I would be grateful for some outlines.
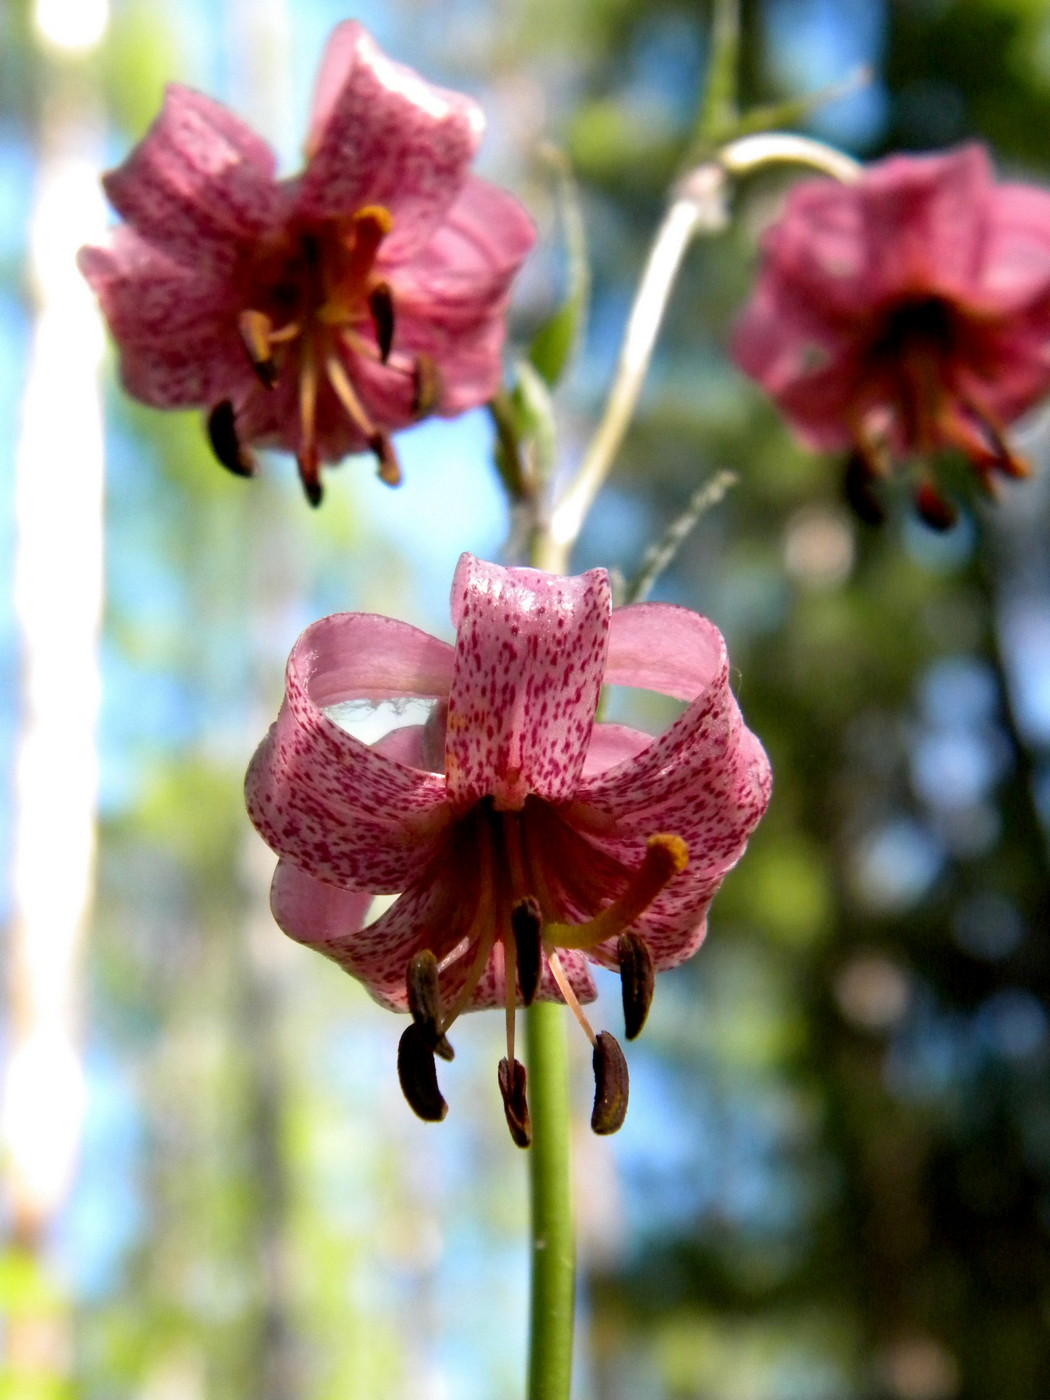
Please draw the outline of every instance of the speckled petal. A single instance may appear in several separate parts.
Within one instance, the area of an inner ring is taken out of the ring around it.
[[[449,802],[460,812],[487,795],[494,797],[497,809],[518,810],[531,792],[554,802],[568,800],[576,789],[589,744],[606,658],[611,603],[608,578],[601,569],[570,578],[556,577],[531,569],[504,569],[467,555],[463,555],[453,584],[452,613],[457,632],[455,670],[449,700],[446,763]]]
[[[477,899],[476,879],[461,883],[446,864],[412,885],[371,924],[362,925],[372,897],[371,892],[356,894],[317,882],[285,860],[278,865],[271,894],[271,907],[284,932],[326,955],[367,986],[372,997],[392,1010],[406,1009],[406,970],[412,955],[426,947],[444,959],[468,931]],[[456,979],[446,978],[446,997]]]
[[[279,218],[284,206],[283,194],[273,178],[274,158],[268,147],[249,128],[215,102],[179,85],[168,87],[163,108],[147,134],[123,164],[104,178],[104,188],[114,209],[143,235],[186,264],[232,270],[236,256],[236,239],[256,236]]]
[[[77,265],[99,299],[113,336],[123,348],[140,345],[158,345],[199,332],[203,324],[214,335],[217,323],[225,313],[233,327],[239,306],[228,280],[177,261],[125,224],[112,230],[108,247],[83,247],[77,255]]]
[[[339,25],[330,39],[317,84],[308,145],[310,160],[298,191],[298,208],[309,217],[346,217],[367,204],[385,207],[394,215],[394,227],[385,243],[384,254],[394,260],[404,259],[423,246],[449,209],[465,180],[484,127],[478,106],[466,96],[431,85],[410,69],[387,58],[364,29],[353,20]]]
[[[309,627],[294,648],[288,663],[285,701],[276,723],[254,757],[246,782],[248,813],[269,846],[308,874],[327,882],[393,893],[403,889],[435,852],[451,819],[441,776],[396,762],[350,736],[326,715],[323,707],[353,698],[374,701],[401,696],[444,697],[450,681],[452,648],[416,629],[392,619],[365,614],[338,614]]]
[[[467,1009],[479,1010],[505,1007],[505,967],[502,947],[497,945]],[[576,950],[560,950],[558,955],[561,966],[578,1000],[583,1004],[589,1004],[597,998],[597,990],[589,969],[587,957]],[[540,981],[536,996],[537,1001],[563,1002],[563,997],[551,973],[547,959],[544,954]],[[516,991],[515,1004],[521,1006],[520,995]]]
[[[626,726],[608,723],[597,723],[593,728],[582,775],[588,777],[601,773],[635,757],[652,743],[651,735]]]
[[[700,691],[683,715],[634,759],[581,782],[570,814],[579,827],[601,837],[610,853],[628,858],[632,842],[662,831],[677,834],[688,843],[691,869],[709,872],[725,869],[739,858],[748,835],[766,808],[770,789],[769,765],[761,745],[746,727],[729,686],[729,668],[722,637],[712,625],[695,614],[656,603],[615,612],[607,679],[646,685],[681,698],[688,682]],[[678,667],[686,682],[675,680],[674,668]]]
[[[676,604],[639,603],[614,609],[611,619],[605,683],[652,690],[681,700],[692,701],[718,679],[726,663],[724,642],[718,629],[704,617]]]

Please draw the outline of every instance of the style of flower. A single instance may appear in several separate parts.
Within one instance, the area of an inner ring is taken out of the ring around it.
[[[102,181],[110,202],[125,222],[114,230],[108,247],[82,248],[78,265],[96,293],[120,350],[123,383],[132,396],[157,408],[205,407],[211,446],[222,463],[238,474],[254,474],[253,445],[286,449],[296,454],[306,495],[314,505],[321,499],[320,466],[366,448],[376,455],[382,478],[394,485],[401,476],[389,435],[432,413],[449,417],[490,400],[501,382],[500,356],[510,284],[535,237],[532,222],[514,198],[469,172],[484,127],[480,109],[468,97],[436,87],[386,57],[359,23],[338,25],[329,41],[316,88],[303,173],[276,180],[274,152],[247,125],[211,99],[181,86],[169,86],[161,113],[137,149]]]
[[[882,513],[872,488],[901,459],[915,456],[923,462],[915,503],[931,525],[945,527],[955,514],[934,483],[932,455],[948,447],[966,456],[984,488],[992,493],[997,475],[1024,477],[1029,469],[1007,440],[1004,429],[1050,390],[1050,194],[1019,183],[996,184],[984,148],[971,145],[946,154],[892,157],[871,166],[851,185],[822,180],[803,182],[790,193],[783,214],[764,236],[758,286],[736,329],[732,350],[737,363],[772,396],[806,444],[818,450],[853,449],[846,484],[861,513],[873,518]]]
[[[566,1001],[592,1040],[597,1089],[592,1126],[601,1133],[620,1127],[627,1104],[627,1065],[613,1036],[592,1031],[581,1006],[595,997],[589,961],[621,972],[627,1038],[639,1033],[651,1000],[654,974],[689,959],[705,938],[707,910],[726,872],[737,862],[769,799],[770,769],[761,744],[745,725],[731,691],[724,640],[711,622],[680,606],[646,603],[613,609],[605,570],[562,578],[527,568],[504,568],[464,554],[452,587],[453,646],[392,618],[360,613],[333,615],[307,628],[289,657],[285,703],[247,772],[246,799],[252,822],[280,859],[270,895],[274,916],[284,932],[335,960],[385,1006],[413,1014],[399,1049],[399,1079],[411,1105],[424,1119],[442,1119],[447,1108],[437,1085],[434,1056],[452,1057],[447,1032],[463,1010],[505,1006],[509,1046],[498,1075],[511,1134],[521,1146],[530,1140],[524,1071],[514,1054],[514,1008],[538,998]],[[602,684],[642,687],[688,702],[681,716],[658,738],[595,718]],[[408,696],[435,702],[427,724],[396,729],[371,747],[350,736],[327,712],[348,699],[378,702]],[[401,895],[374,923],[366,918],[376,894]]]

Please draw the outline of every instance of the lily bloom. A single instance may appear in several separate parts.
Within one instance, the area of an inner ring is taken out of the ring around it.
[[[102,180],[111,205],[124,220],[106,246],[81,249],[78,265],[96,293],[120,350],[122,381],[132,397],[159,408],[205,407],[211,444],[221,463],[240,474],[254,474],[253,445],[293,451],[309,501],[320,501],[319,467],[355,451],[372,450],[384,480],[396,485],[400,473],[389,435],[432,413],[450,417],[489,400],[498,389],[509,286],[534,239],[534,225],[514,198],[469,172],[485,124],[479,108],[470,98],[435,86],[385,56],[359,23],[338,25],[329,40],[315,91],[305,170],[293,178],[275,179],[275,155],[266,143],[223,106],[185,87],[169,86],[160,116],[126,162]]]
[[[985,150],[974,145],[941,155],[896,156],[870,166],[853,184],[814,179],[792,189],[782,215],[763,238],[761,268],[754,294],[736,328],[732,351],[739,366],[768,390],[806,445],[819,450],[852,449],[847,481],[854,502],[867,516],[879,512],[872,486],[905,457],[923,460],[916,502],[929,524],[949,525],[955,515],[934,484],[932,455],[953,448],[969,460],[985,490],[993,491],[996,475],[1023,477],[1029,468],[1008,442],[1004,429],[1050,391],[1050,194],[1020,183],[996,184]]]
[[[334,959],[384,1006],[413,1015],[398,1052],[401,1083],[410,1104],[424,1119],[444,1118],[433,1055],[452,1058],[447,1033],[462,1011],[500,1005],[506,1009],[508,1045],[498,1078],[512,1135],[523,1146],[529,1137],[524,1071],[514,1054],[514,1009],[537,998],[566,1001],[592,1040],[597,1090],[592,1126],[601,1133],[620,1127],[627,1102],[627,1066],[613,1036],[592,1031],[581,1006],[595,997],[589,962],[620,971],[628,1039],[639,1033],[652,996],[653,974],[689,959],[704,939],[708,906],[766,807],[771,784],[768,760],[731,695],[724,639],[709,621],[679,606],[646,603],[613,609],[605,570],[559,578],[534,569],[502,567],[463,555],[452,588],[453,646],[392,618],[358,613],[333,615],[309,627],[291,652],[281,713],[252,760],[246,783],[247,809],[259,833],[280,857],[270,894],[274,917],[285,933]],[[687,702],[681,715],[659,738],[595,718],[602,684],[645,687]],[[345,700],[382,701],[406,696],[435,702],[427,724],[396,729],[371,747],[350,736],[328,713]],[[367,911],[376,894],[401,897],[371,923]]]

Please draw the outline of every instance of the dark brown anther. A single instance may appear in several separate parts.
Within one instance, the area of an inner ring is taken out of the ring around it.
[[[369,441],[369,447],[375,456],[378,464],[378,475],[383,482],[391,487],[401,484],[402,476],[400,466],[393,444],[389,436],[382,432],[376,432]]]
[[[320,463],[316,448],[312,447],[308,450],[304,450],[297,458],[298,469],[305,495],[310,505],[315,508],[319,506],[323,497],[323,490],[319,475]]]
[[[442,1122],[447,1114],[447,1106],[438,1086],[434,1053],[427,1044],[425,1037],[419,1026],[413,1022],[402,1035],[398,1046],[397,1067],[401,1089],[410,1107],[423,1120],[429,1122]]]
[[[858,450],[852,453],[847,461],[844,478],[844,492],[846,500],[856,516],[865,523],[874,526],[882,525],[885,521],[885,511],[873,487],[874,474],[872,468],[864,454]]]
[[[943,533],[954,527],[958,519],[958,512],[952,504],[939,494],[935,487],[928,482],[923,482],[915,493],[915,507],[920,517],[931,529]]]
[[[619,1044],[608,1031],[598,1032],[592,1058],[596,1087],[591,1122],[592,1131],[599,1135],[608,1135],[619,1130],[626,1117],[629,1093],[629,1073],[627,1063]]]
[[[628,931],[619,936],[617,947],[619,962],[626,1038],[630,1041],[636,1038],[643,1028],[653,999],[655,983],[655,972],[652,957],[646,944],[640,936]]]
[[[524,1006],[530,1006],[535,999],[541,977],[542,967],[541,937],[542,919],[540,908],[536,899],[530,896],[519,901],[514,907],[511,914],[511,925],[516,947],[516,961],[518,982]]]
[[[234,406],[230,400],[223,400],[211,409],[207,422],[207,432],[210,446],[217,460],[230,472],[241,477],[253,477],[256,472],[256,463],[253,455],[241,446],[236,429],[236,416]]]
[[[384,282],[378,282],[369,293],[368,301],[382,363],[387,363],[392,348],[395,328],[394,306],[390,286]]]
[[[448,1062],[454,1058],[454,1050],[440,1029],[441,1009],[438,962],[431,950],[423,950],[413,956],[408,965],[406,983],[408,1005],[415,1024],[420,1030],[429,1049]]]
[[[428,416],[435,408],[440,397],[441,389],[440,375],[436,364],[432,358],[425,354],[419,354],[413,364],[413,393],[412,412],[414,417],[418,419]]]
[[[529,1148],[532,1138],[531,1123],[526,1096],[526,1071],[524,1065],[516,1059],[511,1063],[505,1056],[498,1066],[498,1081],[504,1105],[506,1119],[513,1141],[521,1148]]]

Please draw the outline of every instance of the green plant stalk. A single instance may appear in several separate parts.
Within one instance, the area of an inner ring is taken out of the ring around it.
[[[531,1197],[531,1316],[527,1400],[569,1400],[571,1388],[575,1292],[575,1243],[571,1183],[570,1114],[567,1038],[563,1005],[537,1001],[526,1012],[528,1096],[533,1138],[529,1153]]]

